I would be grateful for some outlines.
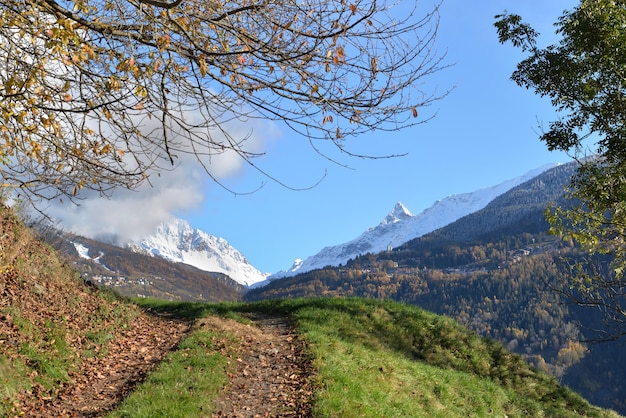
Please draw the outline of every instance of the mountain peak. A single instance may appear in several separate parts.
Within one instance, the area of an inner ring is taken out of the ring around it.
[[[389,214],[375,227],[370,228],[358,237],[346,243],[325,247],[316,254],[307,258],[293,266],[290,270],[279,272],[269,277],[268,281],[301,273],[330,265],[335,266],[345,263],[349,260],[363,254],[385,251],[403,244],[413,239],[443,227],[467,215],[484,208],[490,202],[514,187],[527,181],[555,166],[555,164],[548,164],[531,171],[522,176],[503,182],[495,186],[477,190],[473,192],[448,196],[416,215],[411,214],[401,202],[397,203]]]
[[[138,249],[145,253],[164,258],[170,261],[188,264],[204,271],[224,273],[240,284],[247,286],[264,280],[265,276],[251,265],[243,255],[222,238],[213,236],[201,230],[193,228],[186,220],[174,218],[161,224],[153,234],[135,242],[127,244],[133,250]]]
[[[401,201],[398,201],[390,213],[385,217],[381,223],[381,225],[392,224],[398,222],[403,221],[410,218],[414,216],[404,205]]]

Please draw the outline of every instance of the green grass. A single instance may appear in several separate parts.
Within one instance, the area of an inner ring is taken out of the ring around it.
[[[65,382],[69,381],[68,371],[73,368],[77,359],[68,348],[65,337],[65,329],[58,324],[51,321],[46,321],[41,328],[37,328],[31,323],[23,318],[17,310],[6,310],[12,314],[15,325],[23,335],[28,336],[28,340],[20,344],[17,350],[18,357],[14,360],[15,364],[11,367],[13,371],[9,376],[17,376],[27,374],[35,376],[34,380],[48,390],[53,388],[60,382]],[[30,386],[30,384],[23,384],[20,386]],[[5,370],[10,366],[5,365]]]
[[[20,392],[29,387],[23,373],[24,366],[20,362],[11,361],[2,355],[0,355],[0,417],[9,416],[10,411],[12,410],[11,399]]]
[[[316,416],[339,417],[405,417],[409,416],[442,417],[475,415],[486,416],[497,410],[507,411],[507,415],[512,416],[513,411],[507,405],[510,396],[507,392],[494,383],[467,374],[416,363],[401,356],[391,355],[381,355],[380,351],[369,349],[361,345],[356,346],[331,337],[318,346],[324,354],[316,357],[321,380],[321,389],[316,396],[314,412]],[[319,335],[326,337],[326,332]]]
[[[226,372],[229,368],[226,357],[220,353],[219,347],[223,345],[224,339],[228,340],[231,336],[200,330],[196,330],[181,342],[177,350],[169,355],[156,371],[151,374],[147,378],[131,396],[127,398],[117,410],[108,417],[149,417],[179,418],[207,416],[212,412],[211,400],[216,398],[228,381]],[[232,346],[235,341],[230,341]]]
[[[225,304],[166,303],[147,300],[138,303],[155,310],[172,311],[190,318],[217,315],[235,317],[246,311],[259,311],[289,315],[296,323],[298,331],[307,342],[316,373],[314,377],[317,390],[313,405],[314,417],[441,417],[494,416],[523,417],[616,416],[612,413],[591,406],[578,395],[558,385],[555,379],[531,368],[518,356],[508,352],[500,344],[482,338],[468,331],[452,320],[404,304],[355,299],[304,299],[262,302],[250,304],[229,303]],[[176,376],[186,376],[185,362],[178,366],[168,361],[165,365],[172,377],[168,385],[149,390],[150,382],[130,398],[139,397],[138,404],[149,404],[164,393],[175,393],[180,383]],[[136,410],[118,416],[204,416],[207,407],[218,394],[194,390],[205,402],[185,410],[185,415],[153,415]],[[220,382],[224,374],[224,365],[217,360],[211,369],[208,364],[203,372]],[[192,402],[183,397],[164,402],[172,402],[174,412]],[[200,350],[197,355],[206,356],[206,351]],[[165,410],[163,405],[153,411]]]

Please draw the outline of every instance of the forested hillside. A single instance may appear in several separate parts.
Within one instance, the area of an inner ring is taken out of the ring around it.
[[[623,356],[612,344],[587,344],[582,341],[594,338],[600,317],[592,310],[569,304],[557,291],[565,286],[571,271],[565,259],[576,258],[579,254],[574,244],[547,234],[548,226],[544,216],[545,208],[551,204],[563,204],[563,188],[576,167],[570,164],[555,168],[497,198],[483,210],[461,219],[453,224],[390,251],[378,254],[366,254],[337,268],[329,267],[290,278],[275,281],[262,288],[249,291],[245,297],[250,300],[307,296],[358,296],[394,300],[413,304],[437,313],[448,315],[484,335],[501,341],[508,348],[521,354],[529,363],[554,375],[596,403],[626,412],[626,370],[617,370],[624,362],[617,361]],[[612,371],[606,358],[611,358]]]

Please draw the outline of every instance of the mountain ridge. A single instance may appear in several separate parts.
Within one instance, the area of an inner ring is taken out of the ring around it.
[[[193,227],[185,219],[173,218],[160,224],[154,232],[140,239],[123,243],[113,244],[150,257],[158,257],[176,263],[183,263],[204,271],[225,274],[236,282],[249,288],[261,287],[273,280],[291,276],[327,266],[337,266],[366,253],[376,253],[392,249],[449,224],[481,209],[499,196],[520,184],[558,165],[559,164],[546,164],[522,175],[495,185],[467,193],[451,195],[437,201],[416,216],[399,200],[390,212],[375,226],[367,229],[355,239],[341,244],[325,247],[316,254],[303,259],[297,259],[289,270],[277,272],[273,274],[262,273],[252,265],[248,261],[241,253],[224,239]],[[97,257],[90,256],[92,262],[98,263]]]
[[[265,280],[265,275],[251,265],[244,256],[224,239],[210,234],[197,228],[192,228],[188,222],[182,219],[175,218],[159,225],[154,233],[142,239],[126,243],[125,246],[133,251],[164,258],[170,261],[184,263],[206,271],[222,273],[227,275],[240,284],[247,286]]]
[[[387,216],[376,226],[368,229],[358,237],[345,243],[325,247],[316,254],[305,259],[297,259],[290,269],[272,274],[268,277],[266,282],[257,283],[255,286],[263,285],[272,280],[291,276],[327,266],[337,266],[345,263],[349,260],[366,253],[376,253],[397,247],[413,239],[426,234],[449,224],[462,217],[482,209],[490,202],[507,191],[533,178],[546,171],[559,165],[554,163],[541,166],[522,175],[490,187],[483,188],[473,192],[451,195],[438,201],[417,215],[413,215],[404,204],[398,202]]]

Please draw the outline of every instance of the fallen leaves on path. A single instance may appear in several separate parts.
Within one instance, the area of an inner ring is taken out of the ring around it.
[[[106,355],[84,360],[81,368],[70,375],[71,382],[61,389],[55,398],[39,397],[36,390],[27,394],[20,409],[25,416],[32,417],[99,417],[111,410],[143,380],[146,374],[156,366],[178,343],[189,327],[186,322],[148,315],[143,315],[130,324],[128,329],[120,330],[108,344]]]
[[[305,353],[305,342],[298,337],[287,318],[250,314],[249,316],[253,323],[248,325],[229,319],[207,318],[201,325],[209,328],[222,330],[234,335],[239,342],[239,347],[231,361],[236,362],[237,366],[230,376],[230,383],[221,398],[217,400],[213,417],[249,418],[264,417],[310,417],[313,391],[311,380],[311,365]]]

